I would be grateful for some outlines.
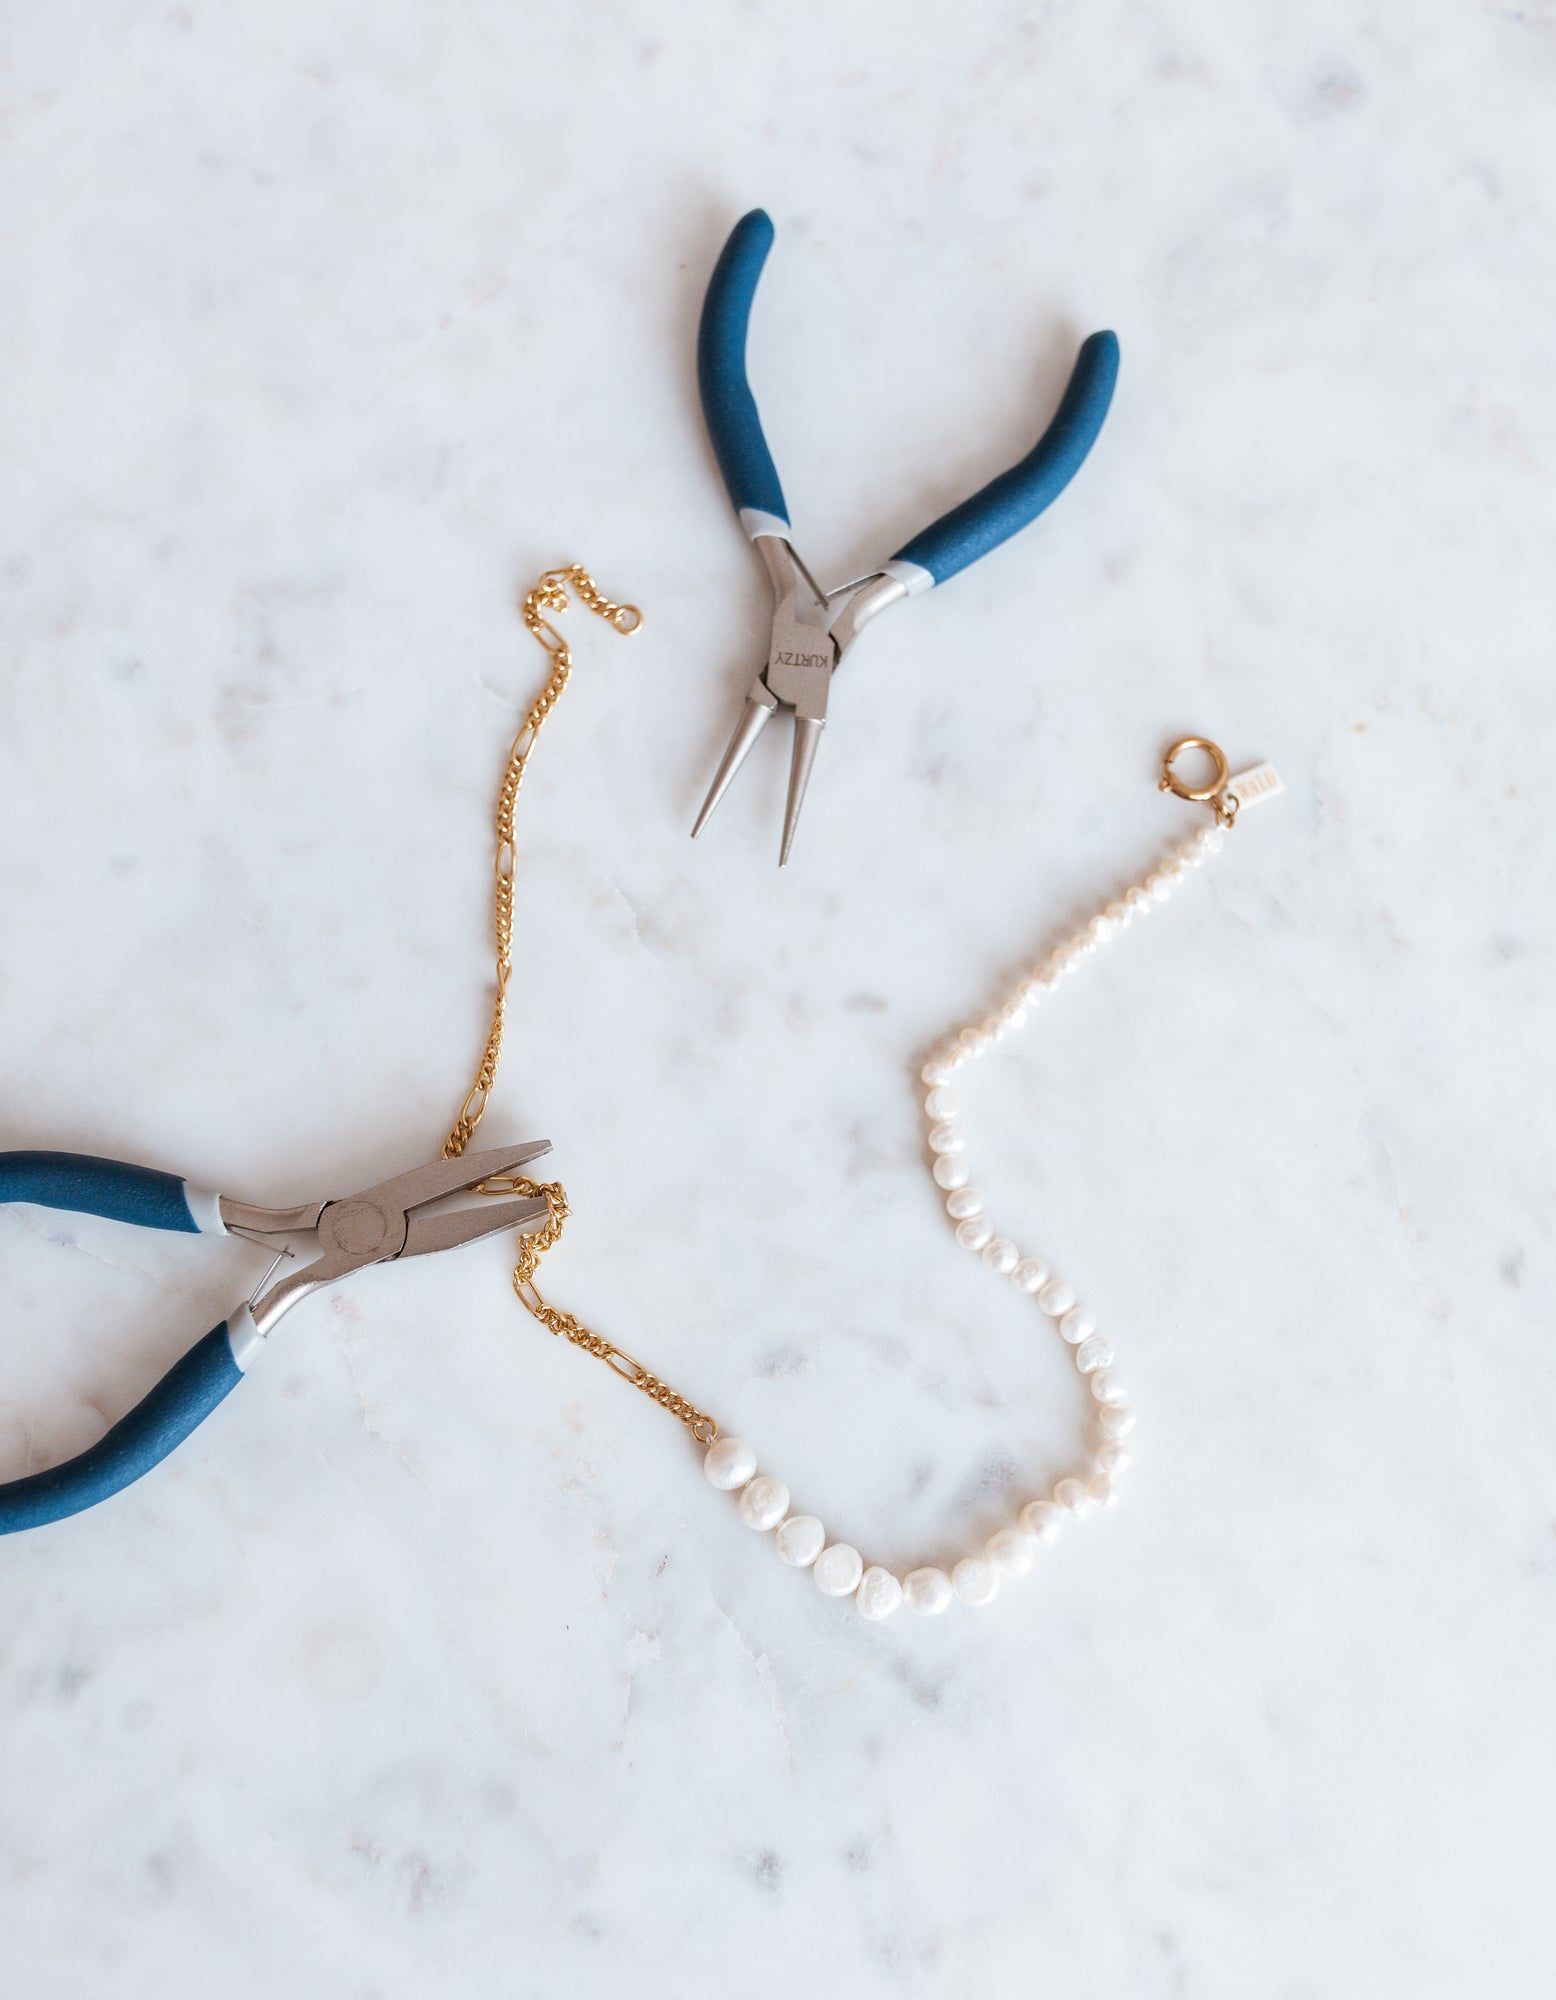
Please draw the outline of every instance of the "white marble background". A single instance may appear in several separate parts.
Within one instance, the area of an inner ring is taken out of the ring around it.
[[[1290,788],[1195,886],[967,1092],[975,1155],[1001,1215],[1076,1278],[1118,1342],[1146,1412],[1129,1496],[985,1612],[871,1628],[780,1565],[707,1487],[675,1426],[515,1309],[501,1243],[356,1282],[289,1319],[266,1366],[164,1472],[95,1514],[0,1546],[0,1920],[8,1994],[54,1996],[740,1995],[1535,1996],[1551,1991],[1553,1515],[1551,1044],[1553,653],[1556,9],[1529,4],[541,5],[99,3],[9,7],[4,22],[0,790],[0,1144],[123,1152],[262,1200],[319,1195],[433,1152],[477,1050],[487,999],[487,818],[503,745],[542,668],[514,602],[540,564],[580,557],[649,617],[632,651],[575,611],[579,673],[524,795],[516,1014],[492,1130],[551,1136],[576,1212],[550,1286],[757,1443],[801,1499],[888,1562],[954,1554],[1067,1464],[1084,1409],[1059,1343],[952,1245],[922,1168],[913,1058],[1060,926],[1194,821],[1152,789],[1159,746],[1185,728],[1279,762]],[[702,284],[727,226],[758,201],[778,223],[752,365],[805,549],[836,579],[870,563],[1028,444],[1089,327],[1118,328],[1122,385],[1095,461],[1032,534],[868,636],[841,683],[793,868],[774,870],[783,759],[768,745],[701,846],[685,830],[762,631],[763,579],[730,519],[697,415],[690,350]],[[83,1445],[258,1275],[258,1254],[20,1209],[0,1215],[0,1460],[15,1474]]]

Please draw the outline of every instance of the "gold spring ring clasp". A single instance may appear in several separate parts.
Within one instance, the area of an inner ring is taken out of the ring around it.
[[[1159,788],[1187,801],[1210,804],[1222,825],[1229,825],[1235,816],[1238,802],[1229,791],[1229,766],[1224,752],[1214,741],[1199,735],[1186,735],[1173,743],[1163,755]],[[1211,761],[1212,775],[1205,784],[1192,786],[1177,773],[1175,765],[1184,753],[1196,750],[1207,756]]]
[[[1221,748],[1211,740],[1198,735],[1187,735],[1174,742],[1163,756],[1160,789],[1168,791],[1187,801],[1210,802],[1224,789],[1229,776],[1229,765]],[[1179,776],[1174,768],[1178,759],[1189,750],[1199,750],[1209,757],[1213,766],[1213,775],[1209,783],[1198,787],[1191,786]]]

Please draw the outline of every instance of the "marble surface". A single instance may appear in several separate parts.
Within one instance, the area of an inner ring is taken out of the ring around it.
[[[92,1515],[0,1546],[0,1901],[8,1991],[53,1996],[742,1995],[1537,1996],[1551,1983],[1553,1520],[1550,777],[1556,11],[1529,4],[582,7],[267,2],[13,8],[4,27],[0,797],[0,1141],[140,1156],[261,1201],[318,1195],[434,1151],[478,1049],[487,1001],[487,822],[504,743],[541,670],[514,599],[540,565],[579,557],[649,618],[631,651],[575,610],[578,673],[524,793],[514,1023],[490,1130],[551,1136],[575,1210],[549,1288],[749,1438],[826,1522],[890,1564],[958,1554],[1070,1462],[1085,1400],[1058,1341],[952,1244],[922,1164],[916,1057],[1050,937],[1194,820],[1152,789],[1159,747],[1186,728],[1279,763],[1289,789],[1173,907],[966,1091],[978,1171],[1001,1215],[1077,1281],[1120,1347],[1145,1412],[1125,1506],[1071,1536],[989,1610],[872,1628],[781,1565],[706,1485],[677,1426],[516,1310],[500,1243],[355,1282],[295,1313],[244,1390],[156,1477]],[[768,745],[697,849],[685,831],[762,632],[763,578],[729,517],[697,416],[690,349],[703,278],[732,219],[762,201],[779,226],[751,362],[804,547],[832,579],[855,574],[1027,444],[1092,325],[1120,332],[1121,391],[1095,461],[1030,535],[867,636],[840,685],[792,869],[774,869],[783,757]],[[259,1253],[16,1208],[0,1216],[0,1459],[15,1474],[81,1446],[259,1275]]]

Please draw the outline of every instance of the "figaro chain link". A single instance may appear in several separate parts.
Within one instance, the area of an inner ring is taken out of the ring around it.
[[[567,610],[569,585],[583,604],[625,637],[640,631],[643,620],[636,606],[609,601],[581,564],[546,571],[522,601],[525,626],[551,657],[551,672],[509,748],[495,814],[494,890],[495,986],[490,1026],[476,1075],[444,1143],[441,1156],[452,1159],[464,1153],[486,1110],[500,1062],[512,952],[515,856],[514,833],[515,808],[530,757],[544,725],[567,685],[573,664],[569,646],[550,618]],[[543,1297],[534,1282],[541,1257],[559,1241],[570,1208],[560,1183],[538,1183],[522,1176],[501,1176],[484,1183],[482,1191],[543,1197],[549,1213],[538,1231],[520,1236],[512,1287],[525,1308],[547,1329],[603,1362],[683,1423],[700,1444],[709,1445],[719,1437],[718,1423],[619,1347]]]

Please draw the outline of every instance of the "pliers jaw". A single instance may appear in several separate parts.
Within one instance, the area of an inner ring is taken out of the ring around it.
[[[876,574],[827,597],[790,543],[774,533],[763,533],[755,539],[774,591],[775,604],[767,665],[753,680],[746,701],[692,831],[694,838],[701,832],[770,717],[781,708],[794,714],[795,727],[779,865],[788,861],[826,715],[832,675],[867,620],[908,594],[907,586],[891,574]],[[847,601],[834,617],[834,599],[846,593]]]
[[[350,1196],[291,1209],[267,1209],[219,1198],[226,1231],[261,1241],[282,1241],[295,1234],[315,1231],[321,1254],[311,1263],[286,1273],[251,1306],[256,1329],[263,1336],[299,1300],[370,1265],[454,1248],[501,1231],[537,1227],[549,1213],[545,1199],[529,1196],[456,1208],[442,1205],[451,1197],[513,1174],[551,1149],[548,1141],[531,1141],[450,1160],[441,1159]]]
[[[775,533],[763,533],[754,538],[774,593],[774,607],[766,666],[757,674],[692,832],[694,838],[701,832],[769,718],[780,708],[794,714],[795,730],[779,866],[787,863],[826,714],[831,679],[839,653],[830,629],[830,607],[790,542]]]

